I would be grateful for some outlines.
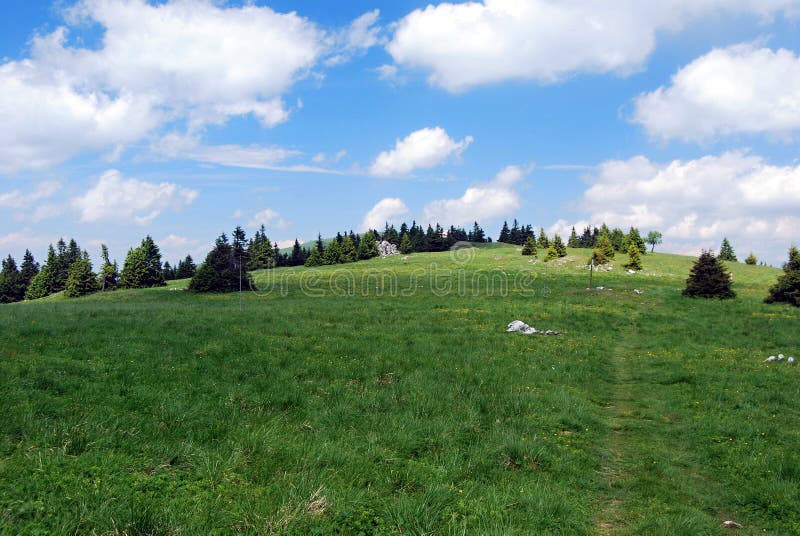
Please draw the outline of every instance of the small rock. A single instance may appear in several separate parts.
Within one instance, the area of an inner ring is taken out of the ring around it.
[[[772,355],[774,356],[770,356],[763,361],[765,362],[772,362],[777,360],[776,356]]]
[[[634,274],[637,272],[633,271],[635,270],[629,269],[627,271],[628,274]]]
[[[795,358],[792,356],[791,356],[787,358],[787,364],[793,364],[795,362]]]
[[[727,528],[742,528],[742,525],[736,522],[729,520],[727,520],[722,523],[722,527]]]
[[[635,289],[634,288],[633,293],[637,295],[641,295],[642,293],[643,292],[637,289]]]
[[[596,287],[597,290],[604,290],[605,287],[601,286]]]
[[[782,354],[778,354],[777,359],[779,361],[780,361],[784,360],[785,356]]]

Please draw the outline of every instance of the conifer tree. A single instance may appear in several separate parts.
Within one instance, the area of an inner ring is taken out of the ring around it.
[[[2,269],[0,272],[0,303],[11,303],[20,301],[24,298],[25,292],[25,286],[15,261],[10,254],[6,259],[2,261]]]
[[[533,238],[529,236],[526,240],[522,248],[522,255],[529,256],[537,256],[537,247],[536,242]]]
[[[306,258],[304,254],[304,251],[301,247],[298,240],[296,238],[295,240],[289,262],[289,266],[299,266],[304,264]]]
[[[625,268],[631,270],[642,270],[641,253],[638,247],[633,243],[628,244],[628,249],[629,261],[622,265]]]
[[[547,236],[543,228],[540,227],[540,231],[538,241],[538,247],[542,249],[546,249],[548,248],[550,244]]]
[[[610,239],[613,247],[615,251],[622,251],[627,248],[625,244],[626,240],[626,237],[622,230],[618,228],[614,228],[609,234]]]
[[[590,248],[594,246],[591,229],[587,225],[584,229],[580,239],[579,238],[580,248]]]
[[[745,258],[745,263],[749,265],[756,265],[758,261],[756,256],[751,251],[750,253],[746,259]]]
[[[23,284],[27,288],[34,276],[38,273],[40,268],[39,265],[35,260],[32,253],[27,249],[26,249],[20,269],[20,273]]]
[[[724,261],[737,262],[737,258],[731,245],[727,238],[723,238],[718,259]]]
[[[109,258],[109,253],[106,244],[101,244],[101,259],[102,263],[99,274],[99,290],[105,291],[116,289],[119,281],[119,274],[116,260],[112,263]]]
[[[795,306],[800,307],[800,251],[797,247],[792,246],[789,251],[789,260],[783,267],[784,272],[770,289],[769,294],[765,300],[766,303],[784,302]]]
[[[308,267],[312,267],[321,266],[325,263],[322,254],[317,247],[313,247],[304,264]]]
[[[636,246],[642,256],[647,253],[646,246],[645,242],[641,236],[637,228],[631,227],[628,234],[625,239],[626,245],[626,251],[631,243]]]
[[[510,239],[510,230],[507,221],[504,222],[497,240],[499,242],[505,243],[509,243]]]
[[[555,259],[559,257],[558,252],[555,247],[552,243],[548,246],[546,255],[544,260],[549,261]]]
[[[580,246],[579,238],[578,237],[574,225],[571,230],[571,232],[567,245],[570,248],[579,248]]]
[[[121,286],[127,288],[143,288],[159,286],[163,286],[166,284],[163,277],[160,252],[158,247],[148,234],[143,240],[139,247],[129,250],[128,254],[124,263],[120,281]]]
[[[80,297],[97,291],[98,286],[96,277],[92,270],[92,266],[87,252],[84,250],[80,258],[72,262],[69,271],[64,293],[68,297]]]
[[[321,237],[321,233],[318,233],[318,238],[315,244],[316,249],[320,254],[323,253],[324,249],[324,245],[323,241]]]
[[[408,234],[406,233],[401,235],[401,238],[399,248],[400,253],[407,254],[412,252],[412,246],[411,241]]]
[[[175,275],[176,279],[180,279],[191,278],[195,273],[197,268],[195,264],[191,255],[187,255],[183,261],[179,261],[176,271]]]
[[[58,260],[58,256],[51,243],[48,247],[48,251],[44,267],[40,270],[41,277],[38,283],[39,287],[36,291],[36,298],[29,298],[34,299],[46,296],[55,292],[58,286],[57,280]]]
[[[379,256],[379,254],[375,234],[371,231],[367,231],[363,236],[358,247],[357,254],[359,260],[364,260]]]
[[[341,253],[340,262],[345,263],[355,262],[357,259],[357,253],[354,242],[349,235],[344,237],[341,246]]]
[[[332,240],[325,249],[323,253],[323,260],[324,264],[329,265],[333,265],[341,263],[342,251],[341,246],[336,240]]]
[[[732,289],[732,283],[728,273],[726,273],[723,264],[709,251],[703,251],[700,256],[691,269],[690,275],[686,282],[686,287],[683,291],[684,296],[695,297],[729,299],[735,297],[735,293]]]
[[[559,258],[560,257],[566,257],[567,253],[566,247],[561,238],[558,234],[555,234],[553,240],[552,244]]]
[[[485,243],[485,234],[483,230],[480,226],[476,220],[473,225],[472,236],[472,241],[474,242]],[[438,223],[437,226],[438,228]]]
[[[615,253],[608,234],[601,234],[597,240],[596,246],[593,252],[592,258],[596,265],[604,264],[614,259]]]
[[[232,292],[237,291],[241,288],[249,288],[251,284],[250,276],[247,272],[239,270],[240,266],[238,262],[234,257],[234,250],[224,233],[215,241],[215,246],[207,255],[205,261],[196,271],[189,284],[188,289],[193,292]]]
[[[48,286],[49,275],[47,266],[45,265],[33,278],[27,288],[25,294],[25,300],[32,300],[42,298],[49,295]]]

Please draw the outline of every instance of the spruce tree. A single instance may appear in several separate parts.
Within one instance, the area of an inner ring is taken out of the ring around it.
[[[197,268],[195,264],[191,255],[187,255],[183,261],[179,261],[176,271],[175,275],[176,279],[180,279],[191,278],[195,273]]]
[[[769,294],[765,300],[766,303],[784,302],[795,306],[800,307],[800,251],[797,247],[792,246],[789,251],[789,260],[783,267],[784,272],[770,289]]]
[[[718,258],[723,261],[737,262],[737,258],[731,245],[727,238],[723,238],[719,253]]]
[[[109,258],[109,253],[106,244],[101,244],[101,260],[102,262],[98,278],[99,290],[105,291],[116,289],[119,282],[119,276],[118,267],[116,261],[112,263]]]
[[[298,240],[296,238],[293,246],[291,255],[289,261],[289,266],[299,266],[305,264],[305,258],[304,251],[301,247]]]
[[[159,248],[148,234],[143,240],[139,247],[129,250],[128,254],[124,263],[120,281],[121,286],[127,288],[145,288],[166,285],[163,276],[161,262],[161,257]]]
[[[357,253],[354,242],[349,235],[344,237],[341,246],[341,262],[346,263],[355,262],[357,259]]]
[[[559,257],[558,251],[556,250],[555,245],[551,243],[548,247],[546,255],[544,260],[549,261],[555,259]]]
[[[756,265],[758,261],[756,256],[751,251],[750,253],[746,259],[745,258],[745,263],[749,265]]]
[[[537,256],[537,247],[536,242],[533,238],[529,236],[526,240],[522,248],[522,255],[529,256]]]
[[[367,231],[363,236],[358,247],[357,254],[359,260],[364,260],[379,256],[379,254],[375,234],[371,231]],[[403,236],[407,236],[407,234]]]
[[[579,238],[578,237],[574,225],[571,230],[571,232],[567,245],[570,248],[579,248],[580,246]]]
[[[615,251],[622,251],[627,248],[625,244],[626,240],[626,237],[622,230],[618,228],[614,228],[609,234],[610,239],[613,247]]]
[[[193,292],[232,292],[237,291],[241,288],[249,288],[251,281],[249,274],[240,269],[239,261],[234,258],[234,250],[224,233],[215,241],[215,247],[208,253],[204,262],[196,271],[189,284],[188,289]]]
[[[686,288],[682,291],[684,296],[694,297],[727,299],[735,297],[735,293],[732,289],[732,283],[729,274],[725,272],[723,264],[709,251],[703,251],[700,256],[691,269],[690,275],[686,282]]]
[[[26,249],[20,269],[20,273],[24,286],[27,288],[34,276],[38,273],[40,269],[39,265],[35,260],[31,252],[27,249]]]
[[[333,265],[338,264],[342,262],[342,251],[341,246],[336,240],[332,240],[325,249],[323,253],[323,258],[324,264],[329,265]]]
[[[561,238],[557,233],[554,236],[552,245],[557,253],[558,257],[566,257],[567,253],[567,249]]]
[[[633,243],[628,244],[628,249],[629,261],[622,265],[624,268],[637,271],[642,270],[641,253],[638,247]]]
[[[92,270],[92,266],[87,252],[84,249],[80,258],[71,263],[65,288],[64,295],[72,298],[86,295],[97,291],[98,286],[96,277]]]
[[[600,234],[597,240],[595,249],[594,249],[592,257],[596,265],[604,264],[614,259],[615,253],[608,234]]]
[[[15,261],[10,254],[6,259],[2,261],[2,269],[0,272],[0,303],[11,303],[20,301],[24,298],[25,292],[25,286],[23,282],[21,274],[18,269]]]
[[[510,239],[510,230],[507,221],[504,221],[497,242],[508,243]]]
[[[316,246],[315,248],[314,246],[305,261],[305,266],[310,267],[322,266],[324,263],[323,255]]]
[[[638,229],[634,227],[631,227],[627,236],[626,237],[626,251],[631,244],[636,246],[642,256],[647,253],[646,246],[644,239],[642,238]]]
[[[547,236],[543,228],[540,228],[540,231],[538,241],[538,247],[542,249],[546,249],[548,248],[550,244]]]
[[[49,295],[48,286],[49,273],[48,272],[48,267],[45,265],[31,281],[26,290],[25,295],[25,300],[32,300],[42,298]]]
[[[399,252],[403,254],[407,254],[412,252],[412,246],[411,241],[407,233],[401,235],[400,245],[399,248]]]

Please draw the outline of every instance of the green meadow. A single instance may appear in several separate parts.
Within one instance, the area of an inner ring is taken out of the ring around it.
[[[70,300],[58,296],[0,307],[0,534],[728,534],[723,521],[735,521],[737,534],[800,534],[800,365],[762,362],[771,354],[800,355],[800,309],[761,302],[780,269],[729,263],[738,297],[728,301],[687,299],[680,295],[693,258],[656,253],[643,256],[644,271],[626,274],[619,254],[613,271],[594,273],[594,284],[605,289],[588,291],[587,250],[570,250],[566,261],[533,262],[511,246],[495,245],[443,253],[415,254],[314,269],[285,268],[253,274],[259,289],[231,295],[196,295],[184,291],[185,279],[157,289],[119,291]],[[506,325],[517,318],[558,336],[506,334]]]

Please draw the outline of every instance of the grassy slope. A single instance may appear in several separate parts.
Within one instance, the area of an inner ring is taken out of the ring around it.
[[[511,247],[497,246],[450,254],[419,254],[315,270],[285,269],[256,274],[264,290],[239,296],[196,296],[170,288],[109,293],[76,300],[55,299],[0,307],[0,533],[188,533],[271,532],[552,533],[721,534],[720,521],[730,518],[744,525],[743,534],[800,532],[798,368],[761,363],[769,353],[800,354],[798,310],[760,303],[779,270],[732,264],[738,299],[726,302],[683,299],[679,294],[692,259],[660,254],[645,256],[643,274],[596,273],[595,283],[615,290],[587,292],[587,273],[576,261],[587,253],[573,250],[574,263],[531,263]],[[505,334],[505,323],[517,318],[565,333],[557,338]]]

